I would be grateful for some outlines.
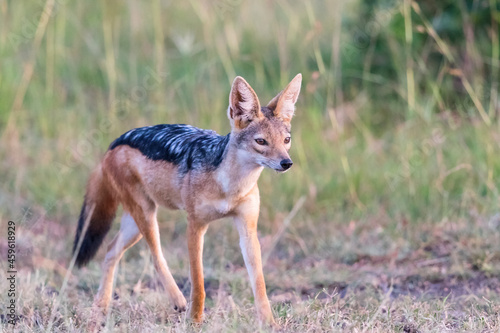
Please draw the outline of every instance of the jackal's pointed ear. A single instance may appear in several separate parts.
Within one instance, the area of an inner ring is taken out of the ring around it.
[[[242,77],[239,76],[234,79],[231,90],[229,100],[228,117],[231,122],[231,126],[239,129],[243,129],[254,120],[263,117],[263,115],[260,109],[260,104],[257,95],[251,87]]]
[[[283,91],[282,91],[277,95],[268,103],[267,107],[273,110],[274,115],[279,118],[286,122],[290,122],[294,114],[295,106],[300,92],[302,79],[302,75],[299,73],[292,80]]]

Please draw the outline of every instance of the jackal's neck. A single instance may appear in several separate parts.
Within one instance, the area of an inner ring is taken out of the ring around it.
[[[263,167],[259,165],[243,150],[237,148],[234,142],[230,141],[227,146],[224,158],[216,172],[216,180],[220,185],[223,191],[228,194],[233,194],[247,192],[251,190],[255,186],[262,171]]]

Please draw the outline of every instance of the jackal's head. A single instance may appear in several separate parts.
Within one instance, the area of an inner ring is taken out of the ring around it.
[[[256,94],[249,84],[241,77],[236,77],[232,85],[229,101],[228,116],[230,120],[232,129],[231,134],[238,150],[238,155],[248,163],[255,163],[261,166],[268,167],[282,173],[289,169],[293,163],[288,153],[291,145],[291,123],[301,86],[302,77],[299,73],[287,86],[287,87],[271,100],[265,107],[261,107],[260,103]]]

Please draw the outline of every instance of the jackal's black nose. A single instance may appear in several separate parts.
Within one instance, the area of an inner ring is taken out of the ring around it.
[[[290,159],[285,159],[280,162],[281,167],[285,170],[289,169],[293,164],[293,161]]]

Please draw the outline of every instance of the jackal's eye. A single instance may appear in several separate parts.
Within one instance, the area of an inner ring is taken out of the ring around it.
[[[260,145],[265,145],[266,143],[266,141],[264,139],[258,138],[254,140]]]
[[[286,144],[290,143],[291,138],[290,137],[286,137],[284,140],[285,145]]]

